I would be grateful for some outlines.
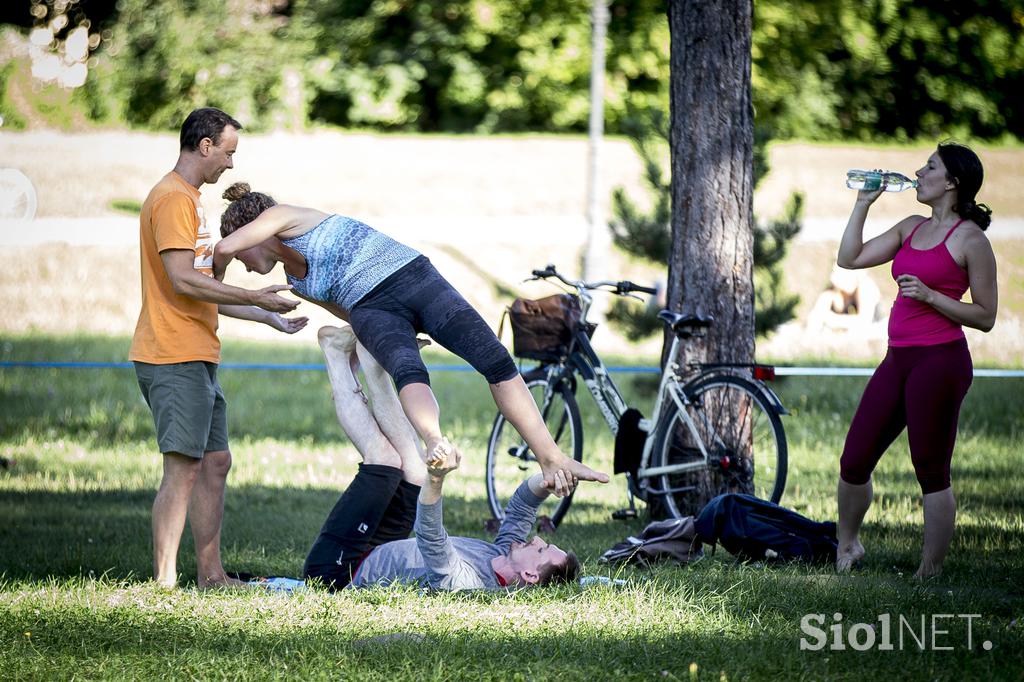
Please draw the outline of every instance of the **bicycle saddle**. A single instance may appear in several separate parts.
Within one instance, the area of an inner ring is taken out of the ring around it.
[[[674,333],[678,335],[687,335],[691,334],[693,330],[709,327],[714,319],[712,315],[690,314],[691,315],[677,313],[667,309],[658,312],[658,318],[670,326]]]

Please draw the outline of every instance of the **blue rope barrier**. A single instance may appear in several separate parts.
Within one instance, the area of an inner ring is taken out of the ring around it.
[[[134,365],[130,362],[54,361],[0,361],[0,368],[24,367],[29,368],[85,369],[131,369]],[[775,366],[777,376],[871,376],[875,368],[839,367],[795,367]],[[274,364],[252,363],[223,363],[218,367],[225,369],[284,371],[320,371],[326,369],[324,364]],[[974,376],[979,377],[1024,378],[1024,370],[996,369],[974,369]],[[630,366],[609,366],[608,371],[614,373],[639,374],[660,374],[661,370],[656,367]],[[472,367],[465,365],[440,364],[427,366],[429,371],[452,371],[461,372],[474,371]]]

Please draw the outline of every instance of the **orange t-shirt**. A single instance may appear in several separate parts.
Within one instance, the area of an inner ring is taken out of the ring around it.
[[[177,249],[193,250],[195,254],[194,268],[211,277],[213,272],[213,243],[200,202],[200,193],[173,170],[165,176],[151,191],[143,205],[140,217],[140,242],[142,305],[129,355],[129,360],[157,364],[166,364],[190,361],[220,362],[220,343],[216,333],[218,325],[218,305],[175,293],[160,255],[162,251]]]

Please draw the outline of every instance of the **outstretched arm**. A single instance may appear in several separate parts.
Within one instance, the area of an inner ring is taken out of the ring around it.
[[[303,317],[286,318],[277,313],[267,311],[255,306],[248,306],[224,304],[219,304],[218,313],[232,318],[263,323],[279,331],[289,334],[293,334],[305,327],[308,322],[308,317]]]
[[[265,310],[277,313],[290,312],[300,303],[280,297],[277,292],[292,289],[286,285],[269,286],[255,291],[228,285],[195,269],[194,265],[195,255],[193,251],[182,249],[170,249],[159,253],[175,293],[199,300],[220,304],[239,305],[247,306],[254,305]]]
[[[550,489],[544,487],[544,473],[538,473],[525,480],[514,493],[505,510],[505,516],[494,541],[495,545],[504,548],[508,547],[514,542],[525,542],[536,520],[536,513],[539,506],[551,493]]]
[[[457,453],[447,459],[444,466],[429,470],[426,483],[422,486],[417,507],[417,514],[414,527],[417,547],[429,572],[428,581],[432,587],[449,590],[474,589],[484,587],[484,583],[471,564],[459,555],[443,524],[442,499],[442,489],[445,476],[459,466],[459,457]]]

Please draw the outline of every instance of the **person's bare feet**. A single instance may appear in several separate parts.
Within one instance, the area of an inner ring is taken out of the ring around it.
[[[913,576],[918,579],[926,579],[938,576],[942,573],[942,565],[935,565],[923,561]]]
[[[231,590],[251,589],[251,585],[238,579],[232,578],[226,575],[212,576],[205,579],[197,580],[197,590],[218,590],[222,589]]]
[[[855,565],[862,560],[865,555],[865,549],[858,539],[854,541],[840,546],[837,551],[837,557],[835,566],[837,573],[849,573]]]

